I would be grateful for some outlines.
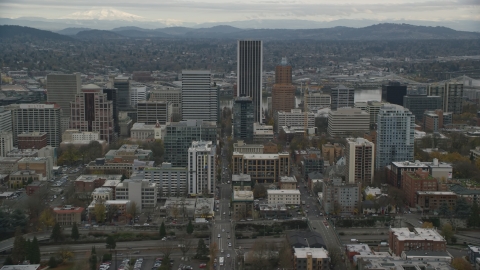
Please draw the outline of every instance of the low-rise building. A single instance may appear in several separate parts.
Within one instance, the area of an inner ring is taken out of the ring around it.
[[[266,219],[269,218],[281,219],[286,218],[289,216],[288,209],[285,204],[259,204],[258,207],[259,212],[260,212],[259,216]]]
[[[323,199],[322,204],[324,209],[327,214],[334,214],[347,213],[351,214],[354,213],[358,213],[360,204],[361,196],[361,183],[346,183],[339,177],[334,177],[329,179],[324,179],[323,184]]]
[[[215,199],[213,198],[197,198],[195,204],[195,218],[199,218],[212,219],[214,216],[214,209]]]
[[[246,143],[242,140],[238,140],[236,144],[235,142],[233,145],[234,149],[234,152],[236,152],[244,154],[263,154],[264,152],[264,145],[260,144],[248,144]]]
[[[76,225],[81,224],[81,216],[85,209],[82,207],[74,207],[70,205],[66,205],[62,207],[55,207],[53,208],[54,216],[56,223],[57,223],[62,226],[72,226],[74,222],[75,223],[78,224]]]
[[[416,204],[417,209],[421,209],[424,214],[433,213],[439,210],[442,204],[446,204],[448,207],[448,209],[455,209],[456,206],[457,196],[454,192],[446,191],[417,191],[416,198],[417,199]]]
[[[10,174],[9,181],[9,187],[13,189],[22,188],[35,181],[40,181],[42,177],[36,171],[32,170],[20,170]]]
[[[126,144],[121,146],[118,150],[110,150],[105,156],[106,161],[110,163],[133,163],[134,160],[138,160],[143,161],[151,159],[153,155],[151,150],[140,149],[138,145],[128,145]]]
[[[290,157],[289,153],[267,154],[243,154],[234,152],[232,158],[233,159],[232,166],[232,174],[249,174],[253,183],[277,183],[280,177],[290,175]]]
[[[319,233],[315,231],[291,231],[286,233],[286,237],[289,244],[292,248],[303,248],[307,247],[314,248],[327,248],[325,242],[320,233]]]
[[[249,174],[233,174],[232,177],[232,186],[234,191],[239,190],[246,190],[248,191],[252,189],[252,180]]]
[[[113,215],[119,217],[125,217],[127,213],[128,208],[130,204],[130,201],[128,200],[108,200],[104,202],[105,208],[106,206],[106,211],[114,211],[117,213]]]
[[[93,200],[101,201],[103,202],[109,200],[113,200],[114,198],[112,189],[105,187],[98,187],[100,188],[95,188],[91,194]]]
[[[290,190],[282,189],[280,190],[267,190],[267,194],[268,204],[277,204],[296,205],[300,205],[300,191],[295,189],[296,190]]]
[[[24,157],[18,161],[18,169],[21,170],[34,170],[37,174],[41,174],[41,180],[44,181],[51,179],[52,179],[53,175],[53,158],[51,157]]]
[[[403,172],[402,183],[402,188],[406,195],[406,200],[410,207],[414,207],[417,202],[417,191],[438,191],[438,180],[431,176],[430,176],[428,171],[424,171],[418,168],[415,172],[407,171]]]
[[[401,255],[401,258],[406,260],[413,261],[425,261],[423,260],[432,261],[441,261],[449,263],[451,263],[451,262],[453,258],[451,254],[447,251],[431,251],[427,252],[420,250],[410,250],[408,251],[403,251]]]
[[[32,196],[36,192],[42,188],[44,188],[45,187],[44,182],[36,181],[33,182],[27,185],[26,189],[26,193],[28,196]]]
[[[254,123],[253,130],[253,143],[263,143],[267,141],[273,140],[274,136],[273,126],[264,124]]]
[[[103,174],[99,175],[94,175],[90,174],[88,175],[81,175],[76,179],[74,183],[76,193],[77,192],[91,192],[95,190],[95,189],[103,186],[107,180],[116,180],[118,181],[117,185],[121,180],[122,178],[122,174],[114,175],[107,175]]]
[[[368,257],[360,258],[357,262],[357,266],[358,270],[389,270],[393,269],[404,270],[408,269],[409,270],[436,269],[434,270],[454,270],[454,268],[448,263],[444,261],[430,260],[426,259],[417,261],[403,259],[397,257],[376,256],[372,257]]]
[[[14,157],[0,157],[0,174],[6,174],[8,175],[16,171],[18,171],[18,161],[22,158]]]
[[[476,260],[480,258],[480,246],[478,246],[468,245],[467,254],[470,263],[471,262],[476,262]]]
[[[402,252],[407,251],[413,250],[432,251],[446,251],[446,240],[438,233],[436,229],[430,228],[414,228],[412,232],[407,228],[390,228],[388,241],[389,245],[389,252],[397,256],[401,256]]]
[[[304,248],[294,248],[294,267],[298,270],[302,269],[311,270],[326,270],[330,269],[330,261],[329,254],[327,250],[323,248],[312,248],[306,247]]]
[[[302,157],[301,161],[302,173],[304,177],[305,180],[307,180],[309,173],[314,172],[318,172],[323,173],[324,171],[324,160],[322,156],[322,154],[320,150],[315,148],[311,148],[306,150],[307,154]]]
[[[233,219],[237,220],[241,220],[248,219],[253,217],[253,211],[254,201],[253,192],[249,190],[234,190],[233,193],[232,199]]]
[[[369,244],[346,244],[345,247],[345,252],[347,256],[350,261],[353,261],[353,257],[357,255],[369,255],[374,254],[368,245]]]
[[[139,179],[127,179],[117,185],[115,189],[115,200],[129,200],[133,203],[135,203],[140,210],[147,208],[155,208],[157,201],[157,196],[158,192],[156,183],[151,183],[147,180]]]
[[[345,147],[341,144],[337,143],[331,144],[332,143],[329,143],[322,145],[322,154],[325,161],[329,161],[329,164],[334,164],[339,158],[344,156]]]
[[[164,205],[165,215],[168,217],[175,219],[180,218],[184,218],[193,219],[195,215],[195,211],[196,199],[191,198],[168,197]]]
[[[279,183],[280,185],[280,189],[295,190],[298,188],[297,185],[297,180],[295,176],[281,176],[280,179]]]
[[[300,109],[291,109],[291,112],[278,111],[275,115],[275,122],[277,127],[276,132],[280,132],[281,127],[286,126],[294,126],[303,127],[303,129],[311,128],[315,126],[315,117],[314,113],[308,112],[304,112]]]
[[[45,132],[27,132],[19,134],[18,134],[17,138],[18,144],[18,148],[21,149],[40,149],[47,146],[47,133]]]

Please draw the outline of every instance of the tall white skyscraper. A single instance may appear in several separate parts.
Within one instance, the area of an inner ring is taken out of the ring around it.
[[[251,97],[254,105],[254,118],[255,122],[262,122],[262,82],[263,60],[263,42],[260,40],[238,40],[237,57],[237,96],[241,97],[246,96]]]
[[[81,89],[81,80],[80,73],[73,74],[47,74],[47,101],[53,103],[57,103],[62,110],[62,117],[69,118],[71,113],[70,106],[70,102],[73,102],[76,94],[80,93]]]
[[[377,127],[377,137],[376,154],[375,156],[376,160],[375,169],[382,169],[392,162],[409,161],[413,161],[414,157],[414,143],[415,121],[415,116],[407,109],[401,106],[393,104],[387,104],[382,106],[378,114]]]
[[[216,176],[216,167],[215,162],[216,150],[216,146],[212,144],[212,141],[193,141],[191,146],[188,150],[188,173],[187,182],[188,194],[210,194],[214,193],[214,189]]]
[[[219,111],[219,95],[217,87],[212,84],[212,79],[211,72],[206,70],[182,70],[182,120],[201,120],[217,122]]]

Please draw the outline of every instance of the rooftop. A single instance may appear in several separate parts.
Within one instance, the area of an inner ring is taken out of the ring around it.
[[[251,176],[247,174],[233,174],[232,177],[232,182],[251,182]]]
[[[307,258],[307,255],[311,255],[314,258],[329,258],[329,256],[328,251],[323,248],[311,248],[305,247],[307,248],[294,248],[294,253],[297,259],[298,258]]]
[[[246,159],[256,159],[254,160],[263,159],[278,159],[280,155],[284,156],[284,155],[288,156],[288,153],[270,154],[242,154],[238,152],[234,152],[233,155],[243,155],[243,158]]]
[[[74,207],[70,205],[66,205],[62,207],[55,207],[54,206],[53,211],[58,214],[77,213],[81,213],[85,210],[84,209],[83,207]]]
[[[414,228],[414,231],[412,232],[407,228],[390,228],[390,231],[393,232],[399,241],[414,240],[425,240],[436,241],[445,242],[445,240],[435,229],[431,228]]]
[[[297,183],[297,180],[295,176],[289,177],[291,176],[281,176],[280,178],[280,182],[283,183]]]
[[[348,252],[366,253],[370,253],[372,252],[368,244],[348,244],[344,246],[346,246],[346,250],[350,251]]]
[[[296,195],[296,194],[300,195],[300,191],[295,189],[293,190],[281,189],[283,190],[267,190],[267,195],[272,195],[287,194],[291,194]]]
[[[457,195],[453,192],[443,191],[417,191],[416,193],[419,195],[453,195],[451,196]]]
[[[384,257],[374,257],[370,258],[362,258],[363,269],[388,270],[419,270],[423,269],[432,270],[432,269],[439,270],[452,270],[455,269],[448,264],[450,263],[439,261],[433,260],[420,260],[416,261],[406,260],[400,258]]]
[[[249,201],[253,202],[254,199],[253,195],[253,191],[243,191],[238,190],[240,191],[233,191],[233,196],[232,200],[235,202],[236,201]]]
[[[99,179],[112,180],[120,180],[122,179],[122,175],[120,174],[110,175],[104,174],[106,175],[95,175],[91,174],[93,175],[81,175],[74,181],[92,182]]]

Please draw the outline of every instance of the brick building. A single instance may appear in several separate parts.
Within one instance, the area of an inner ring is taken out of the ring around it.
[[[407,228],[390,228],[389,233],[389,238],[388,240],[390,253],[397,256],[401,256],[402,252],[412,250],[435,251],[446,251],[446,241],[435,229],[431,228],[414,228],[412,232]]]
[[[77,192],[91,192],[97,188],[104,186],[105,182],[108,180],[120,180],[122,179],[122,175],[118,174],[120,175],[81,175],[76,179],[74,184],[76,193]]]
[[[82,207],[74,207],[70,205],[66,205],[63,207],[57,207],[53,208],[54,215],[56,223],[59,223],[59,225],[66,226],[72,226],[74,222],[78,224],[77,225],[81,223],[81,215],[82,213],[85,209]]]
[[[402,188],[406,194],[406,198],[407,202],[410,207],[415,207],[417,200],[417,191],[438,191],[438,181],[434,177],[430,176],[428,171],[425,171],[421,169],[417,169],[417,170],[413,172],[407,171],[403,172],[402,177]]]
[[[43,187],[44,187],[44,183],[39,181],[35,181],[28,185],[27,184],[26,191],[27,195],[30,196],[34,194],[35,192]]]
[[[417,200],[415,204],[423,210],[423,213],[432,213],[440,208],[441,205],[445,203],[451,211],[454,211],[456,206],[457,196],[454,192],[446,191],[417,191],[416,198]]]
[[[45,132],[28,132],[26,133],[22,133],[17,136],[18,146],[19,149],[40,149],[47,146],[48,145],[47,140],[47,133]]]

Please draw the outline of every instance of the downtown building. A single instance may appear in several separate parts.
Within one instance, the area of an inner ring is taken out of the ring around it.
[[[72,74],[47,74],[47,103],[56,103],[61,108],[62,112],[62,130],[59,132],[62,133],[69,127],[70,115],[70,103],[74,101],[75,95],[81,92],[81,73],[76,73]]]
[[[107,94],[104,94],[102,89],[96,85],[90,84],[82,87],[81,93],[77,94],[73,102],[71,102],[71,115],[70,128],[78,130],[81,132],[99,132],[100,139],[110,143],[114,140],[114,130],[113,107],[112,101],[108,101]]]
[[[375,156],[376,160],[375,167],[377,169],[382,169],[393,162],[400,161],[413,161],[414,153],[415,116],[407,109],[401,106],[392,104],[383,105],[378,115],[376,147],[376,152]]]
[[[233,110],[233,136],[235,139],[239,139],[243,140],[247,142],[252,142],[254,133],[254,109],[253,102],[251,97],[236,97],[234,101]]]
[[[290,127],[302,127],[304,130],[315,127],[315,114],[310,112],[304,112],[300,109],[292,109],[288,112],[284,111],[279,111],[275,113],[276,133],[280,132],[281,128],[285,126]]]
[[[386,84],[382,85],[382,100],[392,104],[394,104],[402,106],[403,104],[403,97],[407,95],[407,86],[396,81],[391,81]]]
[[[439,96],[442,98],[443,104],[442,108],[444,112],[451,112],[454,114],[461,114],[463,111],[463,99],[464,87],[463,83],[448,82],[444,83],[440,83],[432,84],[428,86],[427,92],[429,96]]]
[[[210,141],[215,145],[217,141],[217,126],[215,122],[196,120],[189,120],[185,121],[166,123],[164,140],[165,158],[166,161],[172,163],[172,166],[181,167],[187,167],[188,163],[188,150],[191,146],[192,141]]]
[[[191,146],[188,150],[188,163],[187,170],[188,168],[187,183],[187,193],[191,195],[204,194],[212,194],[215,192],[216,170],[216,146],[210,141],[193,141]]]
[[[339,215],[342,213],[347,213],[351,214],[355,213],[359,213],[360,209],[359,208],[361,200],[361,183],[346,183],[341,180],[343,179],[339,177],[335,177],[330,179],[324,179],[323,184],[323,189],[322,205],[327,215],[331,214],[335,215]]]
[[[62,112],[59,105],[55,104],[13,104],[8,106],[12,113],[13,132],[14,146],[18,146],[18,135],[30,132],[47,132],[47,144],[53,147],[59,147],[61,140],[61,120]]]
[[[262,110],[262,86],[263,56],[263,42],[260,40],[239,40],[237,44],[237,89],[236,96],[241,97],[251,97],[253,102],[254,112],[254,122],[262,122],[263,117]]]
[[[346,182],[351,184],[356,183],[361,183],[363,187],[365,187],[371,184],[373,180],[374,172],[374,144],[365,139],[361,138],[346,138],[347,142],[345,150],[346,164]]]
[[[212,85],[212,75],[210,71],[204,70],[183,70],[182,73],[182,120],[200,120],[216,122],[219,120],[219,91],[216,85]]]
[[[167,101],[138,101],[137,104],[137,123],[143,123],[147,125],[154,125],[158,123],[161,125],[164,125],[172,120],[172,114],[173,108],[171,103]]]
[[[157,185],[158,189],[158,197],[181,197],[187,195],[187,178],[188,172],[187,167],[174,167],[171,163],[167,163],[163,162],[160,166],[154,167],[147,167],[141,172],[137,172],[139,174],[143,173],[144,178]]]
[[[282,176],[289,176],[291,167],[290,162],[290,156],[287,152],[275,154],[243,154],[234,152],[232,158],[232,174],[237,175],[245,174],[250,175],[252,183],[277,183]]]
[[[348,88],[343,85],[338,85],[340,86],[331,89],[331,109],[334,110],[345,107],[354,107],[354,93],[355,93],[353,88]]]
[[[304,97],[305,107],[305,111],[316,111],[320,109],[327,108],[331,107],[331,97],[329,94],[325,94],[320,92],[315,92],[305,91]]]
[[[273,113],[280,111],[289,111],[295,108],[295,87],[292,83],[292,68],[289,64],[288,66],[286,57],[282,57],[281,65],[276,66],[275,73],[275,83],[272,88],[272,109]]]
[[[111,78],[110,76],[110,83],[113,87],[111,88],[115,88],[117,89],[117,93],[116,97],[117,99],[117,103],[119,110],[127,110],[131,108],[130,101],[130,81],[129,77],[122,76],[118,76],[116,77],[112,76]]]
[[[403,97],[403,107],[411,111],[412,113],[418,121],[422,121],[425,111],[433,111],[438,109],[442,109],[442,98],[439,96],[415,95],[408,95]]]
[[[159,89],[155,89],[150,92],[150,96],[149,99],[151,101],[166,101],[171,103],[172,105],[172,121],[179,121],[176,119],[181,119],[182,92],[180,88],[169,87],[165,86],[161,86]]]
[[[350,136],[356,133],[363,133],[369,131],[370,127],[370,115],[364,111],[358,108],[352,108],[344,107],[334,111],[330,111],[328,117],[328,126],[327,131],[329,135],[333,137],[340,136]]]

